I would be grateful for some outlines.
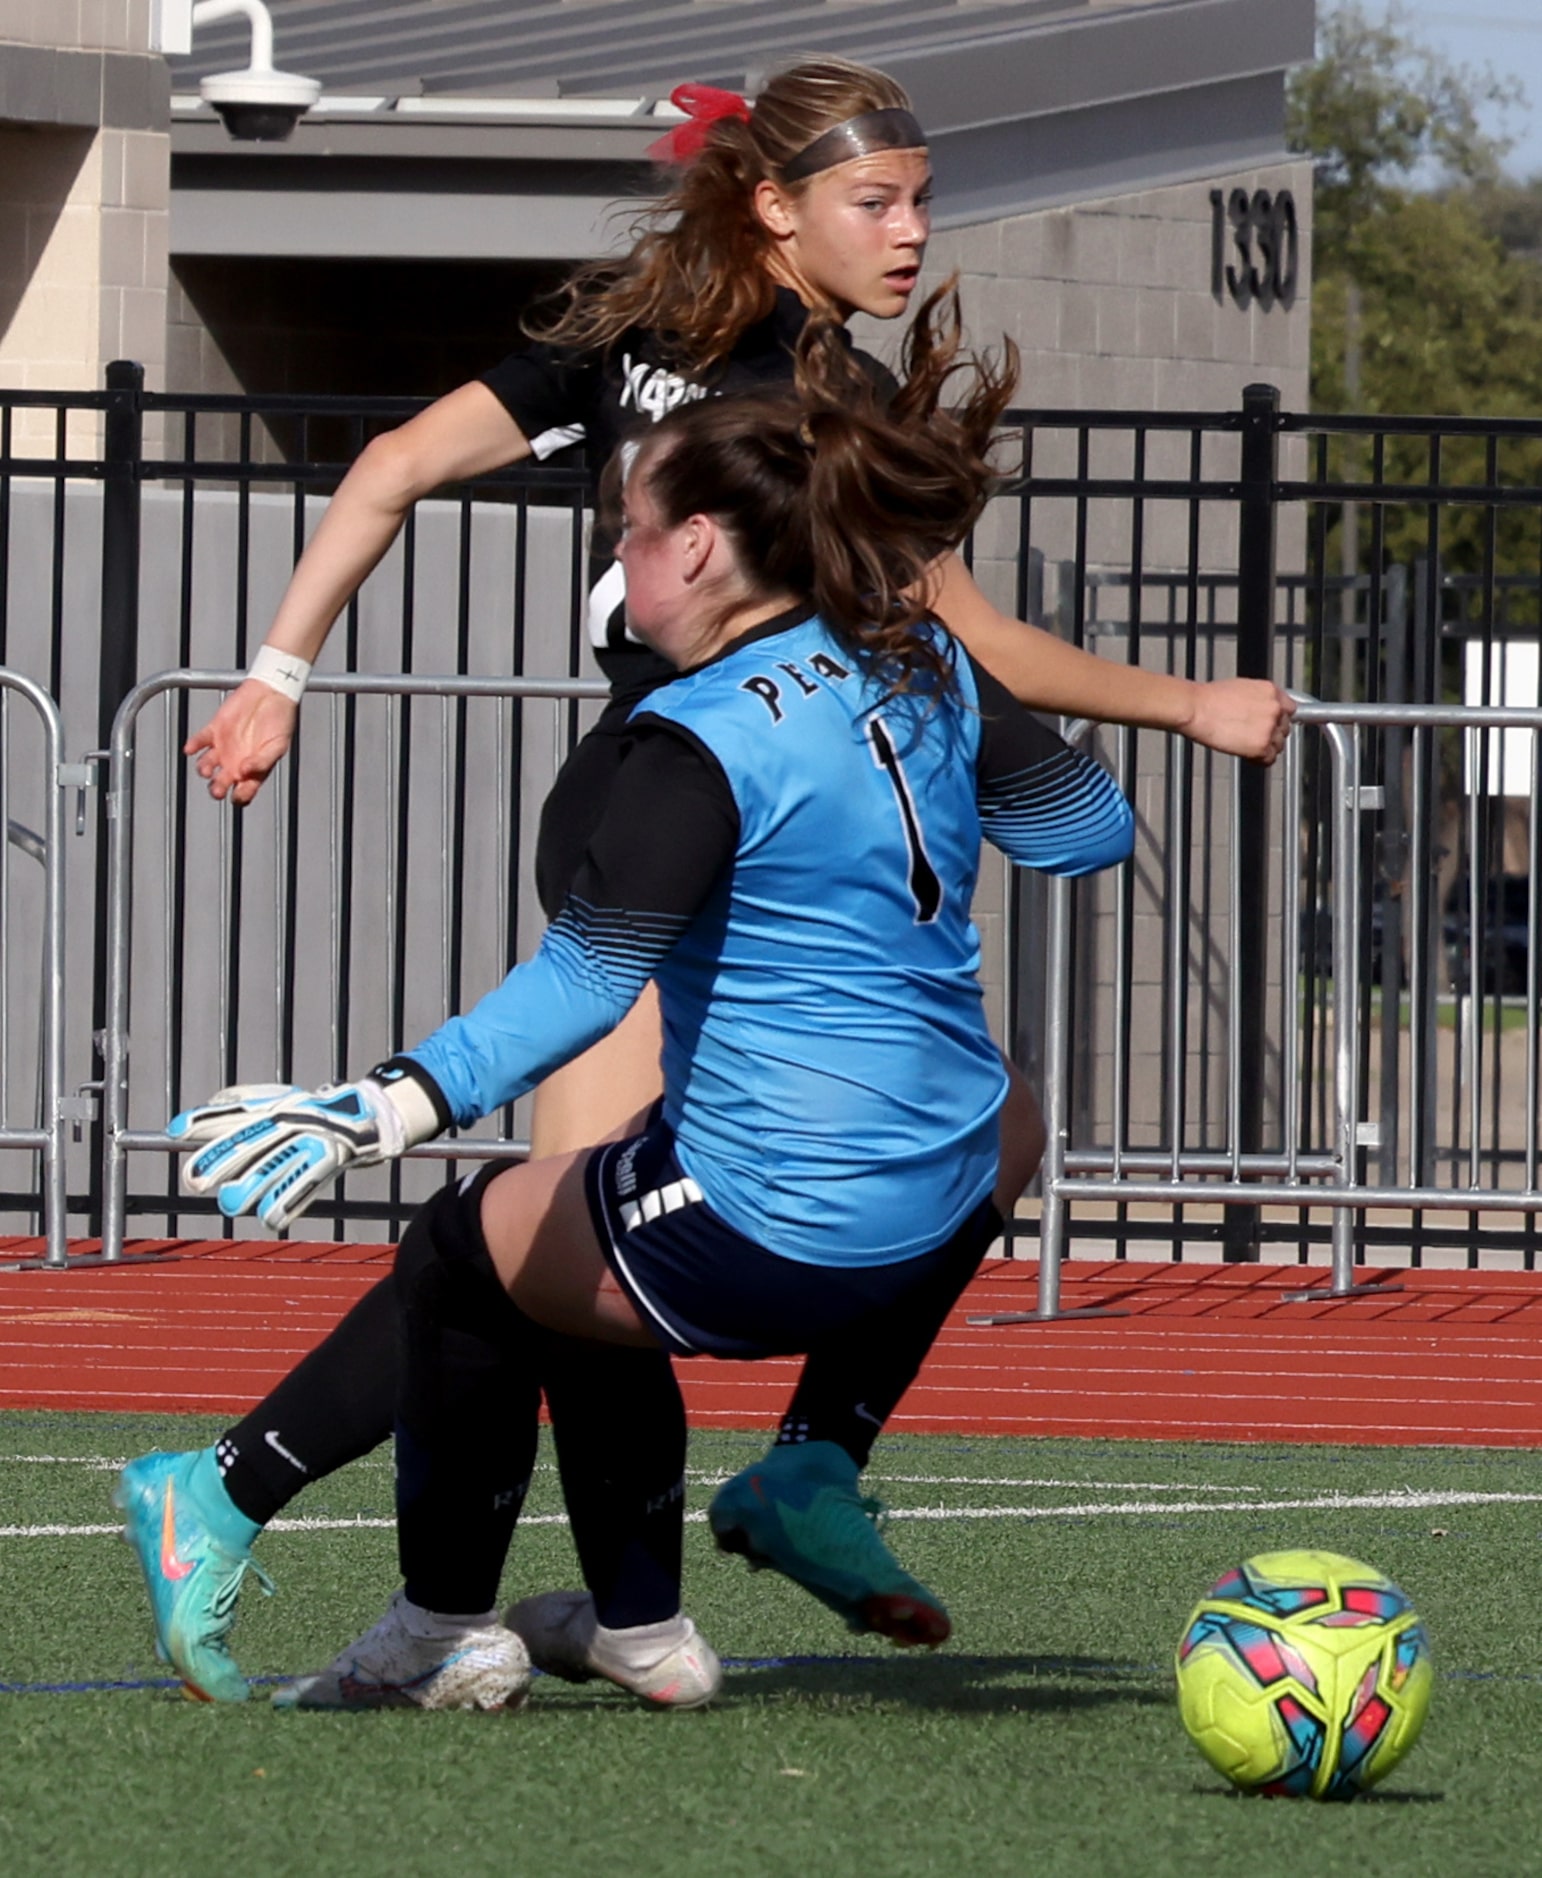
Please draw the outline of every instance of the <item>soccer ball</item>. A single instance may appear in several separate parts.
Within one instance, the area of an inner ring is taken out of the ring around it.
[[[1382,1779],[1410,1750],[1424,1723],[1432,1689],[1433,1669],[1427,1635],[1405,1594],[1369,1565],[1325,1551],[1287,1551],[1258,1555],[1224,1575],[1193,1610],[1177,1650],[1179,1712],[1190,1736],[1209,1763],[1245,1792],[1347,1801]]]

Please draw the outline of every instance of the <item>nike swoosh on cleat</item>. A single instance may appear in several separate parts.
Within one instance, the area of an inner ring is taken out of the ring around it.
[[[195,1568],[195,1563],[178,1560],[176,1553],[176,1541],[173,1485],[168,1481],[165,1496],[160,1557],[160,1568],[163,1575],[174,1581],[179,1581],[189,1576]]]

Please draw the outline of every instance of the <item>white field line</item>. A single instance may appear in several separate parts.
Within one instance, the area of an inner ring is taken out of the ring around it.
[[[943,1476],[869,1471],[864,1477],[871,1482],[933,1486],[973,1486],[984,1488],[1096,1489],[1110,1491],[1239,1494],[1262,1492],[1261,1488],[1244,1485],[1213,1486],[1195,1482],[1168,1483],[1143,1481],[1081,1480],[1053,1477],[1019,1477]],[[0,1455],[0,1465],[77,1465],[91,1471],[118,1472],[127,1464],[128,1457],[49,1455]],[[734,1477],[721,1469],[685,1469],[686,1479],[705,1485],[719,1485]],[[392,1469],[391,1461],[367,1459],[351,1464],[384,1471]],[[556,1474],[553,1463],[538,1463],[534,1471],[539,1474]]]
[[[1145,1515],[1278,1512],[1282,1511],[1431,1510],[1440,1508],[1542,1503],[1542,1493],[1439,1490],[1341,1494],[1275,1500],[1082,1502],[1043,1507],[950,1507],[890,1509],[889,1519],[927,1521],[1071,1518],[1098,1518]],[[269,1524],[272,1531],[327,1532],[393,1529],[394,1518],[360,1517],[348,1518],[278,1518]],[[123,1528],[117,1524],[0,1526],[0,1539],[119,1536]],[[569,1522],[563,1513],[524,1517],[520,1523],[535,1526],[563,1526]],[[704,1523],[705,1512],[687,1513],[686,1523]]]

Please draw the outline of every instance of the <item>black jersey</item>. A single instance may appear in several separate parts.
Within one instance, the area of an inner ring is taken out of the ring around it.
[[[586,352],[539,342],[511,356],[481,377],[530,441],[537,459],[582,440],[592,472],[597,476],[623,436],[641,420],[655,421],[683,403],[710,396],[733,395],[791,382],[794,349],[810,313],[792,290],[779,287],[771,314],[745,331],[727,358],[707,372],[694,375],[655,333],[638,327],[622,335],[604,352]],[[590,542],[588,632],[595,655],[616,696],[629,702],[677,675],[674,667],[628,633],[624,615],[624,584],[611,535],[596,525]],[[893,377],[879,361],[854,347],[854,356],[884,393],[893,389]]]

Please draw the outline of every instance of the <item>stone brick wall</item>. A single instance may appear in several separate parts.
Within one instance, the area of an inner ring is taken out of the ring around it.
[[[117,358],[139,359],[156,385],[164,381],[169,190],[165,63],[149,53],[150,0],[0,0],[0,387],[90,389],[100,386],[105,363]],[[52,422],[40,412],[24,421],[29,433]]]
[[[0,41],[54,48],[146,52],[149,44],[151,0],[0,0]]]

